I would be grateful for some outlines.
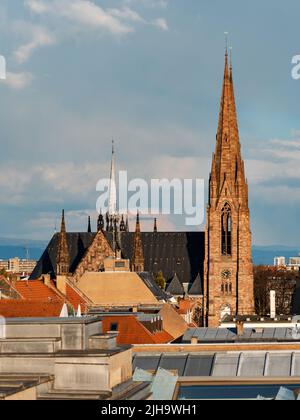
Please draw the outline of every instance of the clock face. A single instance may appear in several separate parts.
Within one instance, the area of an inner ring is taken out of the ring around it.
[[[222,274],[222,278],[225,279],[229,279],[231,276],[231,271],[228,269],[224,269],[226,270],[223,270]]]

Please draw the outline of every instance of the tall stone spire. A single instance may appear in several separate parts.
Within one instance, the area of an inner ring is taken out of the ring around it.
[[[140,221],[139,212],[137,213],[136,226],[136,227],[134,239],[134,245],[132,263],[132,271],[137,272],[143,272],[144,270],[144,257],[142,240],[141,233]]]
[[[207,211],[206,242],[205,271],[205,309],[204,307],[206,325],[213,326],[218,326],[223,316],[229,314],[236,316],[244,314],[250,315],[254,313],[253,271],[251,247],[250,214],[248,204],[248,187],[242,158],[234,91],[232,64],[228,64],[228,53],[226,48],[224,75],[215,152],[213,158],[209,186],[209,201]]]
[[[111,168],[110,175],[109,196],[109,215],[113,217],[117,215],[117,196],[116,177],[115,156],[114,139],[112,142],[112,151]]]
[[[59,240],[56,265],[57,263],[57,275],[66,275],[69,273],[70,263],[70,258],[67,239],[65,220],[65,213],[63,209],[62,213],[61,230],[59,236]]]

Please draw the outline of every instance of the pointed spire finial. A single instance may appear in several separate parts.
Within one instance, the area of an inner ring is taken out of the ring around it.
[[[114,138],[112,138],[112,154],[116,153],[115,152],[115,147],[114,144],[115,146]]]
[[[65,211],[63,208],[62,212],[61,227],[61,232],[66,232],[65,217]]]
[[[110,175],[109,196],[109,211],[108,209],[109,216],[116,216],[117,214],[117,195],[116,174],[115,153],[114,140],[112,140],[112,153],[111,166]]]
[[[91,218],[92,217],[88,216],[88,233],[91,233],[92,232],[91,223]]]
[[[225,38],[225,53],[227,57],[228,55],[228,42],[229,32],[225,31],[227,32],[224,32]]]

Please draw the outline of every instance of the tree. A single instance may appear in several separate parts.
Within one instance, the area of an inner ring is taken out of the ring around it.
[[[276,311],[278,315],[291,315],[293,312],[293,299],[299,277],[299,272],[291,271],[281,267],[257,266],[254,270],[255,300],[255,305],[256,313],[261,316],[267,316],[270,312],[270,291],[274,290],[276,293]]]
[[[155,275],[155,280],[157,284],[161,289],[165,290],[166,286],[166,281],[163,275],[163,273],[164,272],[160,271]]]
[[[5,269],[3,267],[0,271],[0,276],[7,278],[8,276],[8,275]]]

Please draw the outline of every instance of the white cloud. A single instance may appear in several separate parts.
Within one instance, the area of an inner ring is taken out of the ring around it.
[[[25,22],[17,22],[14,28],[17,34],[18,34],[25,38],[27,41],[15,50],[14,55],[16,59],[19,64],[25,63],[32,55],[36,49],[46,46],[53,45],[56,41],[54,34],[50,33],[48,29],[42,26],[33,25],[29,23]]]
[[[114,16],[120,19],[123,19],[128,20],[133,22],[142,23],[146,23],[145,19],[142,18],[138,13],[127,7],[125,7],[121,9],[108,9],[107,12],[112,16]]]
[[[91,1],[87,0],[55,0],[51,1],[41,0],[25,0],[25,3],[32,12],[39,14],[48,14],[56,17],[63,18],[83,26],[83,27],[100,28],[109,32],[115,35],[122,35],[127,34],[133,31],[133,28],[124,24],[118,19],[111,15],[102,8]]]
[[[33,75],[31,73],[27,72],[8,72],[7,75],[5,82],[8,86],[12,88],[17,90],[22,89],[30,85],[33,79]]]
[[[166,20],[162,18],[158,18],[156,19],[151,23],[155,26],[159,28],[164,31],[168,31],[169,29],[169,28],[168,24]]]
[[[31,12],[40,15],[48,15],[57,18],[62,18],[86,28],[102,29],[114,35],[125,35],[134,32],[135,29],[133,25],[135,23],[149,24],[154,26],[163,30],[168,30],[168,25],[166,20],[160,17],[151,21],[148,21],[134,10],[127,6],[119,8],[111,8],[105,9],[91,1],[87,0],[25,0],[25,3]],[[165,5],[165,2],[159,2],[160,6]],[[125,2],[126,5],[131,2]]]
[[[159,8],[166,9],[168,6],[168,0],[124,0],[124,3],[127,4],[141,4],[146,7],[155,8]]]

